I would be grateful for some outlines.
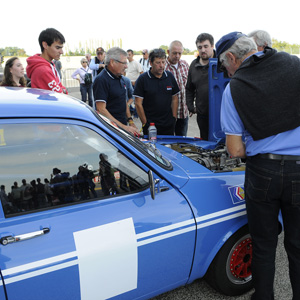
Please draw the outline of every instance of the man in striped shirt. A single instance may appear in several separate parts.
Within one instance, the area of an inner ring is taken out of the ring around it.
[[[189,115],[187,106],[186,101],[186,91],[185,87],[187,80],[188,76],[189,64],[184,60],[180,59],[183,52],[183,46],[180,41],[174,40],[170,45],[168,51],[168,57],[166,61],[166,65],[165,70],[170,71],[174,76],[180,89],[180,93],[178,95],[178,106],[177,119],[175,127],[175,135],[183,136],[187,135]]]

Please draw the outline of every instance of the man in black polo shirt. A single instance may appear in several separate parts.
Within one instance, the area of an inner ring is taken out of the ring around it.
[[[101,114],[113,121],[121,128],[134,134],[139,134],[138,130],[133,121],[128,107],[126,101],[126,85],[122,75],[127,67],[127,52],[122,49],[117,47],[113,47],[107,51],[107,54],[105,60],[105,68],[96,78],[93,85],[93,89],[96,106],[96,110]],[[126,125],[128,121],[129,126]]]
[[[149,58],[151,67],[149,71],[140,75],[136,82],[134,90],[135,102],[138,115],[143,125],[143,133],[148,135],[148,128],[151,122],[155,123],[158,135],[174,135],[174,132],[177,115],[178,103],[178,97],[177,95],[180,91],[175,78],[171,72],[165,71],[166,57],[166,52],[162,49],[155,49],[150,52]]]

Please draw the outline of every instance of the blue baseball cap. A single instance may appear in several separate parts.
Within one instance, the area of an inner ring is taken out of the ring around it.
[[[243,36],[248,36],[241,32],[235,31],[236,32],[232,32],[225,35],[216,43],[216,56],[218,59],[218,72],[222,72],[220,68],[221,64],[219,58],[220,55],[227,50],[233,45],[236,40]]]

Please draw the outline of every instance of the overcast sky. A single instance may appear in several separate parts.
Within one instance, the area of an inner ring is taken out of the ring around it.
[[[256,29],[262,29],[268,31],[273,38],[290,43],[300,44],[299,8],[297,2],[289,0],[281,1],[272,1],[268,0],[260,1],[226,0],[205,1],[151,0],[147,1],[137,0],[125,1],[113,0],[109,1],[97,0],[84,1],[64,0],[59,1],[23,0],[15,0],[12,5],[7,1],[2,4],[1,14],[0,49],[9,46],[23,47],[29,56],[40,52],[38,38],[40,32],[49,27],[54,27],[62,33],[66,40],[66,44],[72,50],[79,46],[79,42],[83,43],[91,41],[102,41],[104,49],[107,42],[122,38],[124,49],[142,50],[144,48],[152,49],[164,45],[169,45],[171,41],[176,39],[181,41],[186,49],[195,50],[195,40],[198,34],[205,32],[212,34],[217,42],[220,37],[232,31],[241,31],[246,34]]]

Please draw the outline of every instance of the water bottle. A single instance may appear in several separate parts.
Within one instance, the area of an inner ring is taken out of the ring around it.
[[[155,126],[155,123],[150,123],[150,125],[148,129],[148,138],[153,144],[156,143],[157,139],[157,130]]]

